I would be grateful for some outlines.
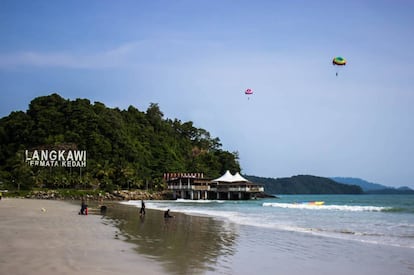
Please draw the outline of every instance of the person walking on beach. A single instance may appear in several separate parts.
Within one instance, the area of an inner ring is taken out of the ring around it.
[[[145,216],[146,212],[145,209],[145,205],[144,200],[141,200],[141,204],[140,215],[141,217]]]

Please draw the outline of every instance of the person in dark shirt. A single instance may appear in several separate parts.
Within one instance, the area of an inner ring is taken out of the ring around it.
[[[87,215],[87,205],[84,198],[82,198],[81,207],[79,214],[82,215]]]
[[[171,218],[174,216],[170,215],[170,209],[168,209],[168,210],[164,212],[164,218]]]
[[[144,217],[146,213],[145,208],[145,204],[143,200],[141,200],[141,205],[140,214],[141,218],[143,215]]]

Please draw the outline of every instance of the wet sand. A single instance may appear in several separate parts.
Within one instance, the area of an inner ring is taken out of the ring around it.
[[[109,224],[105,225],[100,215],[78,215],[80,206],[68,202],[58,201],[3,198],[0,202],[0,274],[133,274],[166,274],[161,266],[155,261],[139,254],[134,250],[135,245],[118,239],[118,229]]]
[[[119,203],[109,203],[107,214],[103,217],[105,221],[119,228],[121,235],[124,236],[126,241],[135,245],[135,249],[139,255],[146,255],[152,259],[155,259],[164,269],[167,274],[208,274],[210,271],[213,274],[233,274],[231,260],[238,237],[237,232],[233,224],[214,219],[210,217],[193,216],[175,212],[171,208],[171,214],[175,217],[165,219],[163,216],[163,211],[147,209],[145,217],[140,217],[139,212],[140,208],[128,205],[124,205]]]

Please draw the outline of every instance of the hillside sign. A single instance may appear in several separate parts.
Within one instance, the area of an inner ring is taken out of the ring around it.
[[[31,150],[25,150],[25,161],[29,166],[52,167],[86,167],[86,150]]]

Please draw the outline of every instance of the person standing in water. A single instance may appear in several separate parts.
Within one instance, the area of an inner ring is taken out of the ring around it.
[[[145,204],[143,200],[141,200],[141,204],[140,215],[141,217],[145,216],[146,213],[145,208]]]

